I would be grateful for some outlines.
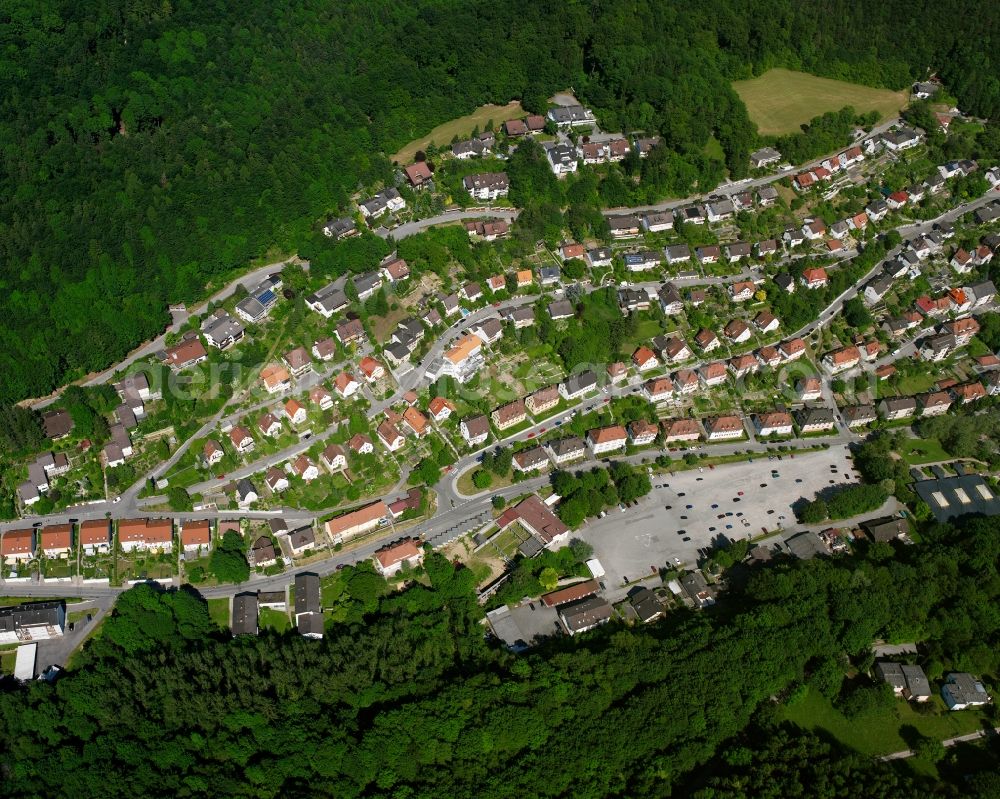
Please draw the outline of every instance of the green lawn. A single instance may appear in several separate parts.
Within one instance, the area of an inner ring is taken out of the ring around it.
[[[22,597],[0,596],[0,607],[4,607],[14,605],[18,605],[30,602],[57,601],[63,601],[68,604],[83,601],[80,597],[40,597],[34,596],[30,597],[20,596]]]
[[[824,696],[810,689],[803,699],[790,706],[783,706],[780,712],[784,719],[809,730],[826,732],[844,744],[864,754],[881,755],[906,749],[908,745],[899,732],[906,726],[915,727],[921,734],[942,740],[974,731],[981,728],[986,717],[983,713],[972,711],[949,712],[936,694],[927,704],[931,706],[931,713],[917,712],[911,704],[901,699],[897,701],[891,713],[847,719]]]
[[[207,600],[210,618],[221,628],[228,629],[230,624],[229,613],[229,598],[213,598]]]
[[[706,157],[725,162],[725,153],[721,144],[717,138],[713,135],[708,140],[705,145],[703,150]]]
[[[258,626],[260,629],[269,628],[281,633],[291,628],[291,622],[287,612],[280,611],[270,608],[261,608],[259,611],[259,617]]]
[[[72,560],[59,558],[44,559],[42,571],[45,577],[54,579],[71,577],[75,572],[75,567],[76,563],[74,555]]]
[[[901,378],[896,385],[899,394],[905,396],[911,396],[929,391],[936,383],[939,377],[930,372],[919,372]]]
[[[335,604],[343,594],[346,588],[346,582],[341,573],[337,572],[334,574],[321,578],[321,603],[322,607],[329,607]]]
[[[11,648],[0,651],[0,675],[12,675],[14,671],[16,659],[16,651],[17,647]]]
[[[480,468],[478,464],[469,468],[460,475],[456,483],[456,487],[459,492],[467,496],[481,493],[485,491],[495,491],[501,488],[507,487],[513,484],[513,470],[509,470],[502,478],[491,472],[492,481],[489,487],[481,490],[475,487],[472,481],[473,474]]]
[[[900,449],[900,454],[909,465],[917,465],[927,463],[932,463],[947,460],[951,457],[944,449],[937,439],[907,439]]]
[[[761,135],[779,135],[798,132],[801,125],[826,112],[837,111],[846,106],[852,106],[858,114],[877,110],[885,120],[907,104],[907,93],[878,89],[783,69],[772,69],[756,79],[733,82],[733,87],[746,105],[751,120],[756,123]]]
[[[440,147],[450,144],[454,136],[468,138],[476,126],[482,131],[491,119],[498,130],[502,122],[524,116],[525,112],[517,100],[503,106],[489,104],[481,106],[469,114],[449,121],[435,127],[426,135],[411,141],[392,156],[392,160],[401,164],[409,163],[417,151],[425,148],[432,142]]]

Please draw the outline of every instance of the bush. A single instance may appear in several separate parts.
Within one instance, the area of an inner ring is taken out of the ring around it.
[[[478,489],[482,490],[488,488],[492,482],[492,475],[487,471],[483,469],[477,469],[473,474],[472,479],[473,485]]]

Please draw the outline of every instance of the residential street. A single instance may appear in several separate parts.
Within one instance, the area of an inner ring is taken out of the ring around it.
[[[837,412],[829,374],[822,372],[822,402],[837,414],[837,432],[825,437],[796,438],[779,442],[796,446],[827,444],[830,449],[802,455],[794,471],[818,484],[797,488],[790,475],[779,502],[773,493],[755,512],[750,503],[730,520],[703,508],[697,520],[688,517],[698,503],[749,483],[748,472],[760,470],[742,460],[710,469],[693,469],[654,476],[654,495],[622,512],[615,509],[578,532],[584,538],[607,538],[606,531],[614,531],[621,562],[608,569],[618,594],[643,571],[659,562],[690,562],[722,535],[743,535],[744,530],[804,529],[795,523],[792,503],[821,489],[831,475],[808,465],[826,459],[847,464],[847,445],[858,440]],[[485,450],[517,441],[535,440],[573,415],[597,410],[612,398],[628,396],[640,391],[645,379],[637,376],[627,383],[605,387],[594,396],[570,403],[555,415],[461,457],[433,488],[438,504],[432,517],[415,528],[436,549],[489,525],[493,517],[492,498],[498,495],[511,500],[549,484],[548,473],[501,489],[466,495],[457,490],[458,478],[475,465]],[[36,526],[98,519],[165,515],[147,508],[164,503],[164,496],[137,498],[148,477],[161,478],[184,456],[193,441],[209,435],[223,419],[233,420],[273,406],[286,395],[261,397],[248,407],[235,411],[250,389],[240,393],[176,447],[170,457],[111,501],[94,503],[26,521]],[[84,582],[77,580],[65,582],[0,582],[5,595],[13,597],[79,597],[89,603],[78,609],[94,609],[93,622],[39,648],[39,669],[50,663],[65,663],[70,653],[111,608],[116,596],[126,588]],[[419,363],[392,370],[398,387],[389,397],[376,401],[369,391],[369,417],[375,417],[426,382],[427,370],[461,334],[510,308],[535,304],[538,295],[526,295],[477,309],[452,324],[433,344]],[[364,560],[401,533],[390,523],[351,547],[275,576],[253,576],[246,584],[208,587],[200,592],[206,597],[231,597],[244,590],[278,590],[293,583],[296,575],[307,571],[326,576],[347,564]],[[258,474],[291,459],[336,431],[336,424],[231,471],[222,478],[212,478],[190,486],[188,491],[212,497],[231,481]],[[269,519],[281,515],[292,525],[313,523],[315,519],[352,509],[343,506],[307,512],[292,507],[261,511],[208,510],[168,514],[177,519]],[[379,236],[399,240],[438,225],[485,218],[517,219],[517,209],[455,209],[430,218],[376,231]],[[832,302],[811,323],[781,336],[784,340],[808,336],[831,322],[884,264],[900,252],[896,248]],[[234,280],[197,306],[177,312],[167,332],[176,332],[191,315],[203,312],[208,302],[225,300],[241,285],[250,288],[285,262],[264,265]],[[929,220],[896,228],[905,241],[994,201],[995,191]],[[748,417],[745,440],[698,446],[695,451],[713,456],[750,452],[763,454],[776,443],[757,441]],[[685,272],[672,279],[683,286],[724,286],[739,280],[761,280],[762,269],[749,266],[734,274],[719,276]],[[102,384],[127,367],[164,347],[165,333],[134,351],[121,363],[87,379],[84,385]],[[300,393],[348,366],[343,362],[316,365],[286,394]],[[777,181],[789,173],[783,172],[719,187],[713,194],[729,195]],[[894,352],[860,368],[868,370],[914,354],[914,336]],[[548,300],[562,298],[572,291],[594,291],[601,286],[587,282],[562,284]],[[615,209],[618,213],[669,209],[692,202],[694,197],[639,208]],[[631,455],[610,457],[636,464],[654,459],[663,450],[649,449]],[[669,493],[689,484],[694,501],[672,506]],[[408,474],[406,467],[385,500],[403,495]],[[627,285],[655,292],[663,282],[640,280]],[[605,458],[588,458],[568,466],[573,470],[591,468]],[[850,260],[858,253],[851,249],[838,254],[829,266]],[[0,532],[25,527],[25,520],[0,523]],[[684,366],[694,370],[716,359],[704,358]],[[55,396],[34,402],[35,409],[49,406]],[[899,508],[893,499],[882,509],[889,514]],[[719,487],[706,493],[705,487],[712,482]],[[353,509],[373,501],[369,499],[353,504]],[[794,255],[781,259],[787,263],[803,255]],[[909,757],[903,751],[886,758]],[[885,131],[895,120],[876,128]],[[781,467],[791,472],[790,460]]]

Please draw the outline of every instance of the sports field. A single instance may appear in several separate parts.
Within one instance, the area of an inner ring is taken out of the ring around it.
[[[783,69],[775,68],[754,79],[734,82],[733,87],[746,105],[751,120],[756,123],[761,135],[779,135],[797,132],[802,124],[817,116],[829,111],[836,111],[851,105],[859,114],[877,110],[883,119],[892,116],[907,104],[907,91],[893,92]]]
[[[425,148],[432,142],[439,146],[449,145],[456,135],[460,137],[468,137],[477,126],[482,132],[490,119],[497,129],[503,121],[525,116],[526,112],[522,108],[519,101],[513,101],[504,106],[488,104],[480,107],[470,114],[451,120],[432,129],[427,135],[410,142],[392,156],[392,160],[401,164],[406,164],[412,161],[416,152]]]

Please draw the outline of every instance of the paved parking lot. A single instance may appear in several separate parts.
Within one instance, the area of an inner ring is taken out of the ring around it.
[[[812,499],[817,492],[832,485],[858,482],[845,445],[813,453],[797,454],[793,459],[786,453],[780,461],[757,457],[753,463],[745,462],[655,477],[653,491],[636,506],[623,512],[615,507],[608,515],[585,526],[577,535],[592,545],[606,572],[602,582],[610,589],[649,574],[676,558],[690,566],[697,562],[700,550],[730,539],[797,527],[792,506],[803,498]]]

